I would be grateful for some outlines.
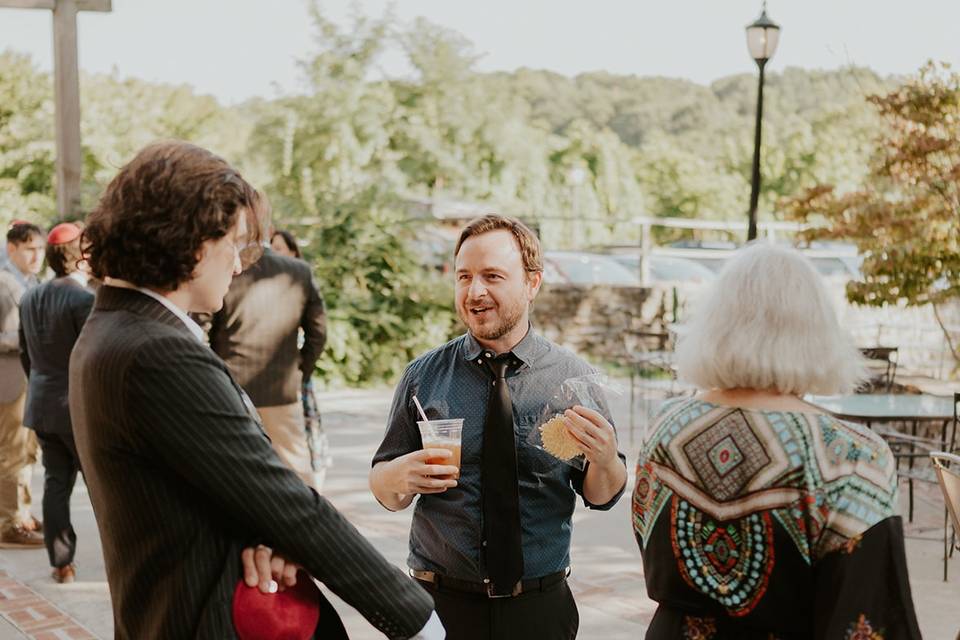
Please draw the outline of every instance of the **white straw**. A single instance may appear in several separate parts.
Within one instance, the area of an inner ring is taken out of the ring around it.
[[[419,401],[414,394],[413,400],[424,422],[430,422],[424,411]]]

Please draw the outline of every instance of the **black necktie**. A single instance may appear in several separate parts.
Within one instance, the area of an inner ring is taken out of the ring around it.
[[[481,468],[481,492],[483,516],[483,541],[491,595],[510,595],[522,577],[523,563],[518,487],[517,458],[511,400],[505,377],[510,357],[509,353],[495,359],[484,353],[487,362],[494,374],[484,426]]]

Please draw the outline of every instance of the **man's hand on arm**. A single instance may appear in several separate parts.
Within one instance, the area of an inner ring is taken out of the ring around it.
[[[425,494],[440,493],[457,485],[456,478],[459,471],[456,466],[431,464],[425,462],[429,459],[451,457],[452,453],[446,449],[425,449],[412,452],[389,461],[380,461],[371,470],[369,480],[371,490],[380,503],[386,508],[394,511],[401,510],[410,505],[416,494]]]
[[[243,566],[245,584],[249,587],[258,587],[262,593],[271,593],[295,586],[297,572],[303,567],[288,560],[265,545],[245,548],[241,555]],[[434,610],[424,627],[410,640],[443,640],[446,636],[444,628],[438,616]]]
[[[248,587],[258,587],[262,593],[273,593],[296,585],[296,579],[297,571],[302,568],[265,545],[258,545],[254,547],[247,547],[240,553],[243,566],[244,581]]]
[[[583,483],[583,496],[591,504],[604,505],[614,498],[624,486],[626,481],[626,469],[618,457],[616,434],[613,427],[601,413],[581,406],[576,406],[564,413],[569,433],[576,439],[589,464]]]
[[[242,401],[241,393],[210,349],[179,334],[151,341],[131,373],[122,401],[140,409],[143,436],[170,473],[180,476],[208,502],[239,524],[239,530],[257,540],[268,541],[302,564],[307,572],[321,581],[381,631],[398,629],[411,638],[430,616],[433,607],[428,594],[387,560],[324,498],[311,490],[279,460]]]

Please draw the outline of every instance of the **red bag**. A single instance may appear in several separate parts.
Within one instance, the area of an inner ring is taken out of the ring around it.
[[[297,573],[296,585],[285,590],[270,594],[264,594],[256,587],[248,587],[242,579],[238,581],[234,594],[232,606],[232,615],[235,629],[239,640],[308,640],[313,637],[319,621],[321,593],[311,578],[303,570]]]

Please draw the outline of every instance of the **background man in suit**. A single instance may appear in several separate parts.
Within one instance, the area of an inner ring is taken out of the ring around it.
[[[53,228],[47,238],[46,259],[56,278],[29,290],[21,300],[19,337],[23,367],[28,377],[28,388],[23,422],[26,427],[33,429],[40,444],[45,474],[43,501],[44,537],[54,580],[60,583],[73,582],[75,574],[74,558],[76,547],[76,535],[71,523],[69,504],[79,467],[68,404],[68,371],[70,354],[93,305],[94,295],[87,287],[86,264],[81,262],[80,227],[71,223],[61,223]]]
[[[390,638],[443,638],[429,595],[385,560],[328,501],[306,486],[274,453],[248,400],[221,359],[202,343],[202,330],[187,314],[218,312],[247,247],[247,217],[257,212],[258,199],[252,188],[221,157],[184,142],[165,142],[148,146],[118,172],[88,220],[86,255],[94,275],[105,278],[70,362],[70,406],[77,446],[101,535],[118,639],[234,638],[230,600],[241,573],[241,548],[259,542],[276,548],[323,582]],[[326,602],[317,638],[346,637],[334,610]]]
[[[20,361],[19,328],[19,305],[24,292],[37,284],[44,257],[44,235],[37,225],[22,222],[11,227],[7,234],[7,261],[0,266],[0,547],[34,547],[43,545],[42,526],[30,513],[30,482],[33,464],[36,460],[37,444],[33,432],[24,428],[22,423],[26,385],[26,378]]]
[[[283,256],[266,247],[261,258],[232,281],[221,310],[213,316],[209,331],[210,347],[224,360],[237,382],[249,395],[280,458],[318,491],[323,490],[313,473],[307,438],[301,394],[302,383],[308,382],[326,342],[326,326],[323,300],[313,280],[310,267],[305,261]],[[298,333],[302,328],[304,336],[303,345],[298,348]]]

